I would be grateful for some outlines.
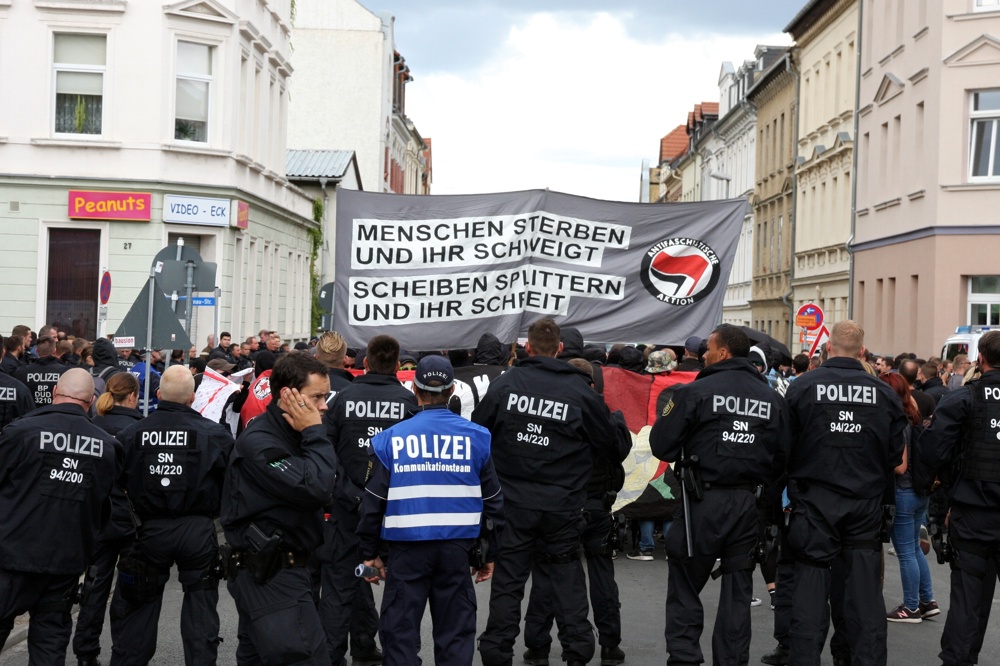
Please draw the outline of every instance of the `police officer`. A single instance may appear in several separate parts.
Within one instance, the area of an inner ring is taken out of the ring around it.
[[[269,378],[273,398],[265,410],[238,438],[226,474],[223,496],[222,519],[228,545],[235,551],[226,560],[228,587],[239,613],[237,662],[271,665],[291,664],[331,666],[324,632],[312,594],[311,576],[308,567],[313,551],[322,543],[322,507],[328,504],[336,473],[336,457],[322,420],[330,387],[326,368],[306,352],[289,352],[278,359]]]
[[[1000,557],[1000,453],[1000,337],[1000,331],[989,331],[980,338],[978,346],[978,369],[982,371],[982,376],[944,395],[935,410],[930,426],[919,439],[917,462],[939,471],[945,482],[950,508],[948,527],[951,555],[951,590],[950,605],[941,643],[940,658],[945,666],[954,666],[977,663],[990,613]],[[933,516],[937,524],[944,524],[944,516]]]
[[[526,349],[529,357],[494,381],[473,413],[472,421],[491,429],[495,465],[504,493],[505,528],[491,588],[489,620],[478,645],[484,666],[511,664],[525,584],[537,560],[557,584],[553,585],[553,608],[564,649],[562,658],[571,664],[586,664],[594,655],[594,632],[587,618],[588,605],[579,545],[584,523],[583,511],[593,464],[593,449],[604,449],[606,455],[615,455],[615,430],[602,397],[589,388],[588,375],[556,357],[562,350],[559,326],[551,319],[541,319],[530,325]]]
[[[0,371],[0,431],[15,419],[35,409],[35,404],[30,390],[24,383],[5,373]],[[6,358],[4,342],[0,337],[0,359]]]
[[[775,458],[782,462],[788,434],[787,407],[749,360],[750,341],[739,328],[724,323],[709,334],[704,368],[693,383],[678,387],[650,432],[650,449],[657,458],[674,463],[681,471],[686,496],[665,541],[669,569],[665,634],[669,665],[699,664],[704,660],[700,642],[704,614],[699,596],[711,575],[724,577],[713,637],[713,657],[717,663],[747,663],[751,636],[750,608],[755,548],[762,536],[757,500],[775,475]],[[717,557],[720,561],[718,574],[713,573]]]
[[[587,487],[587,497],[584,508],[585,525],[581,539],[586,559],[590,598],[601,651],[601,666],[614,666],[624,662],[626,656],[619,646],[621,642],[621,618],[619,592],[614,573],[612,530],[619,528],[611,513],[611,508],[624,483],[625,473],[621,464],[632,448],[632,438],[621,411],[612,413],[616,428],[616,454],[611,458],[605,449],[593,449],[593,468]],[[536,564],[532,572],[532,584],[528,607],[525,616],[525,644],[528,648],[524,659],[526,663],[542,666],[548,663],[548,655],[551,642],[551,629],[554,618],[551,601],[552,593],[551,587],[560,583],[548,578],[546,569]],[[595,370],[591,362],[580,358],[571,358],[568,363],[590,375]],[[562,328],[564,345],[566,328]]]
[[[361,501],[369,470],[370,438],[403,419],[417,404],[413,394],[401,385],[396,376],[399,365],[400,344],[389,335],[377,335],[370,340],[364,362],[366,373],[356,378],[335,396],[325,417],[329,436],[334,445],[340,469],[325,531],[324,560],[321,566],[322,585],[320,607],[332,663],[337,666],[345,656],[351,635],[353,661],[356,665],[381,663],[380,653],[374,642],[378,621],[371,587],[354,575],[354,569],[360,560],[356,532]]]
[[[160,612],[163,590],[174,562],[185,594],[181,615],[181,634],[187,666],[215,663],[219,642],[217,555],[218,546],[213,519],[219,514],[223,479],[233,440],[227,428],[204,417],[190,407],[194,400],[194,379],[186,368],[174,365],[166,370],[160,381],[158,410],[117,433],[125,451],[125,467],[122,480],[137,519],[136,542],[130,555],[119,561],[120,574],[110,612],[113,646],[111,664],[126,666],[147,664],[156,651],[156,626]]]
[[[490,433],[447,409],[454,382],[454,371],[449,360],[441,356],[427,356],[418,363],[413,389],[422,411],[374,436],[371,441],[373,473],[367,485],[357,531],[364,564],[379,570],[379,576],[366,579],[372,582],[387,580],[383,600],[380,633],[386,666],[402,666],[419,662],[421,619],[429,599],[432,616],[436,665],[441,666],[467,666],[473,659],[476,624],[476,599],[470,576],[470,552],[480,535],[484,516],[493,523],[492,546],[473,567],[477,583],[490,579],[503,521],[503,498],[490,455]],[[379,546],[387,546],[390,569],[387,576]]]
[[[36,347],[37,360],[27,365],[23,365],[15,371],[14,377],[26,385],[32,393],[35,404],[40,407],[51,404],[53,399],[54,389],[60,376],[70,368],[54,355],[56,348],[56,340],[50,336],[39,337]]]
[[[901,463],[906,421],[901,401],[889,385],[866,372],[860,360],[865,355],[863,328],[850,319],[834,325],[829,342],[829,361],[793,381],[786,392],[793,438],[787,470],[791,511],[787,542],[795,560],[792,621],[789,632],[790,665],[818,665],[827,633],[832,564],[842,558],[845,617],[853,666],[885,665],[887,657],[885,608],[880,581],[884,502],[894,494],[894,468]]]
[[[0,437],[0,516],[0,605],[0,645],[7,639],[19,614],[31,612],[31,628],[27,639],[31,664],[63,664],[72,628],[71,611],[79,579],[90,561],[105,517],[103,510],[114,481],[121,472],[121,446],[112,436],[92,424],[87,415],[94,397],[93,380],[84,369],[71,369],[62,375],[53,390],[52,404],[38,409],[7,426]]]
[[[145,414],[151,413],[157,408],[158,402],[158,391],[161,378],[161,374],[154,369],[152,365],[149,366],[149,377],[150,381],[148,409],[146,406],[145,380],[147,363],[147,351],[143,349],[133,353],[132,358],[137,361],[128,371],[138,379],[140,386],[138,410]]]
[[[135,532],[124,491],[117,482],[111,492],[111,517],[100,534],[96,551],[88,566],[87,575],[91,582],[81,601],[73,641],[73,651],[77,658],[78,666],[99,666],[100,640],[103,628],[107,603],[114,579],[114,573],[119,558],[130,551],[134,542]],[[137,410],[139,386],[138,380],[130,373],[120,372],[109,378],[104,393],[98,398],[96,407],[97,415],[93,420],[94,425],[114,436],[144,417]]]

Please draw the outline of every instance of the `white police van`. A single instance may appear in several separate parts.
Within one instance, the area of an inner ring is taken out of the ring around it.
[[[980,325],[972,326],[958,326],[954,334],[945,340],[940,357],[945,360],[952,360],[959,354],[966,354],[970,360],[974,363],[978,357],[978,342],[983,334],[991,330],[1000,330],[998,326],[984,326]]]

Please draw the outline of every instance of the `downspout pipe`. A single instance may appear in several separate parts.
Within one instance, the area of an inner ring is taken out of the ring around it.
[[[848,313],[848,319],[853,319],[855,263],[853,244],[856,231],[859,151],[859,145],[857,141],[859,134],[859,119],[862,55],[862,34],[864,2],[858,2],[858,22],[856,36],[856,82],[853,125],[852,154],[852,182],[851,205],[851,232],[845,246],[849,256]]]

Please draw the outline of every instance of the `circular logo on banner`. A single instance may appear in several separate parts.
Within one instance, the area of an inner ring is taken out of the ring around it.
[[[714,290],[719,280],[720,272],[720,261],[714,250],[702,241],[690,238],[671,238],[657,243],[647,250],[642,263],[641,276],[644,285],[657,300],[679,306],[690,305],[701,300]]]

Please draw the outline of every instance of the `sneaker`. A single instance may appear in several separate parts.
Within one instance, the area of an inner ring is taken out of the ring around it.
[[[897,555],[896,551],[894,547],[890,546],[887,550],[887,554],[891,556],[895,556]]]
[[[601,666],[617,666],[625,662],[625,653],[617,646],[601,646]]]
[[[920,611],[915,609],[913,610],[907,608],[902,604],[886,614],[887,620],[891,622],[908,623],[921,623],[921,618]]]
[[[653,561],[654,558],[652,552],[653,551],[639,550],[638,551],[634,551],[627,554],[628,559],[642,561]]]
[[[757,607],[762,605],[762,600],[758,598],[754,597],[752,597],[750,604],[751,607]]]
[[[775,649],[771,652],[766,654],[761,657],[761,662],[773,666],[786,666],[789,661],[789,646],[778,643]]]
[[[549,664],[548,652],[537,649],[528,648],[523,655],[524,662],[530,666],[548,666]]]
[[[931,601],[919,603],[919,609],[920,617],[923,619],[935,616],[941,613],[939,606],[935,600],[931,600]]]

